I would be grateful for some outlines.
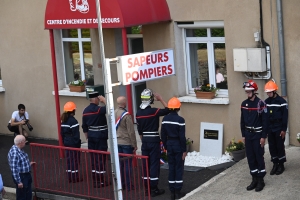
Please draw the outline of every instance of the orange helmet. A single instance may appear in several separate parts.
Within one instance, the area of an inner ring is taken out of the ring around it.
[[[168,102],[168,108],[171,109],[176,109],[180,108],[181,104],[178,98],[175,97],[171,98]]]
[[[253,80],[249,80],[248,82],[244,82],[243,85],[243,87],[246,91],[251,90],[257,91],[258,90],[258,86],[257,85]]]
[[[278,90],[278,86],[277,85],[274,81],[271,80],[269,81],[265,84],[265,92],[270,92]]]
[[[73,102],[67,102],[64,106],[64,111],[66,112],[70,112],[76,109],[76,104]]]

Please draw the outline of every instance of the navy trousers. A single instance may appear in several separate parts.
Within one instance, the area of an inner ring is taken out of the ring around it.
[[[75,181],[79,179],[79,173],[78,168],[79,170],[80,156],[80,152],[76,151],[68,150],[66,150],[67,162],[67,169],[68,177],[69,181]]]
[[[281,131],[276,131],[278,132],[272,132],[268,134],[268,137],[269,149],[271,157],[271,161],[274,163],[282,163],[286,162],[285,145],[284,147],[285,138],[281,139],[283,138],[280,136]]]
[[[106,155],[104,154],[91,153],[90,155],[91,159],[92,174],[93,182],[96,183],[96,182],[99,184],[104,184],[103,175],[105,172],[106,174]],[[88,149],[95,150],[103,151],[107,151],[108,148],[107,144],[107,140],[105,139],[92,138],[88,138]]]
[[[178,191],[179,191],[182,189],[183,183],[183,176],[184,166],[184,162],[182,159],[183,152],[181,150],[180,146],[174,146],[168,145],[167,148],[168,155],[169,173],[169,188],[171,192]]]
[[[23,183],[23,188],[18,188],[18,183],[16,183],[15,179],[14,181],[16,185],[16,200],[32,200],[32,177],[30,173],[29,172],[27,173],[20,173],[21,182]]]
[[[120,164],[121,180],[123,189],[125,186],[129,191],[131,188],[131,183],[132,165],[132,158],[128,157],[120,157]],[[118,152],[120,153],[129,154],[133,154],[133,147],[130,145],[118,145]]]
[[[264,147],[261,147],[260,140],[260,139],[247,140],[247,138],[245,143],[246,147],[246,152],[248,163],[250,169],[250,173],[252,176],[259,177],[264,177],[266,174],[264,158]]]
[[[145,159],[143,159],[143,174],[145,182],[145,186],[147,187],[147,179],[150,179],[150,185],[153,189],[157,188],[160,172],[160,156],[161,158],[160,151],[160,143],[158,142],[143,142],[141,148],[143,157],[144,156],[149,156],[148,165],[147,167],[146,164]],[[150,177],[147,177],[146,170],[148,168]]]

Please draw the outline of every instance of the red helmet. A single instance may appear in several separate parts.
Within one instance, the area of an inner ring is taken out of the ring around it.
[[[257,85],[253,80],[249,80],[248,82],[244,82],[243,84],[243,88],[246,90],[252,90],[257,91],[258,90],[258,86]]]

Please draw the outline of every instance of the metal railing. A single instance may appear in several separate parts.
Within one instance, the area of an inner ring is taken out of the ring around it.
[[[86,149],[74,148],[33,143],[30,144],[32,161],[37,163],[32,167],[35,191],[48,192],[61,195],[66,195],[76,197],[99,199],[114,199],[114,192],[116,188],[113,188],[112,180],[115,179],[114,173],[112,170],[110,159],[110,152],[92,150]],[[122,179],[122,189],[123,199],[134,200],[150,199],[149,180],[142,179],[142,177],[149,177],[148,168],[142,165],[148,166],[148,157],[144,156],[120,153],[120,171]],[[62,159],[61,152],[66,153]],[[132,165],[133,160],[137,161]]]

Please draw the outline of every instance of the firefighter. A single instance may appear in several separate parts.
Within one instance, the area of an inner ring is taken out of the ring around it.
[[[168,108],[169,108],[171,112],[163,118],[161,130],[161,137],[164,145],[167,149],[168,162],[169,166],[169,188],[171,192],[171,200],[178,199],[182,198],[185,194],[180,192],[182,188],[183,184],[183,180],[184,160],[186,156],[186,148],[185,125],[185,119],[178,115],[178,110],[179,112],[181,104],[177,97],[174,97],[169,100],[168,104]]]
[[[93,92],[89,93],[90,105],[85,108],[83,112],[82,123],[82,128],[86,138],[88,142],[88,149],[95,150],[103,151],[107,151],[108,147],[107,143],[108,135],[108,130],[106,116],[106,106],[99,106],[99,101],[105,104],[106,100],[103,96],[99,96],[98,92]],[[91,163],[92,171],[93,187],[98,188],[107,186],[108,184],[104,179],[104,175],[106,172],[106,155],[104,154],[91,153]]]
[[[61,134],[64,146],[68,147],[79,148],[81,147],[81,142],[78,121],[74,118],[76,107],[75,103],[73,102],[67,102],[64,106],[64,113],[62,113],[61,118]],[[67,167],[68,179],[70,183],[73,182],[73,183],[82,181],[83,179],[79,177],[78,171],[80,160],[80,153],[77,151],[70,150],[66,150],[67,162]]]
[[[148,190],[147,179],[150,179],[151,196],[154,197],[162,194],[166,191],[157,187],[159,178],[160,170],[160,136],[158,131],[159,127],[159,117],[166,115],[171,111],[167,108],[167,104],[162,98],[159,94],[153,94],[152,90],[148,89],[144,89],[141,94],[141,98],[142,102],[139,109],[136,114],[137,128],[142,141],[142,148],[141,146],[142,155],[148,156],[149,158],[148,166],[147,167],[144,161],[143,168],[144,166],[143,173],[144,171],[145,189],[146,195],[148,194]],[[149,105],[154,103],[154,98],[162,103],[165,109],[153,108]],[[148,168],[150,177],[146,177],[146,167]]]
[[[256,193],[264,189],[265,184],[263,179],[266,173],[265,166],[264,157],[264,150],[265,140],[267,136],[267,109],[264,102],[259,98],[257,96],[258,85],[254,81],[250,80],[248,82],[244,82],[243,87],[247,95],[247,99],[242,102],[241,107],[241,115],[240,126],[242,134],[243,139],[245,143],[248,163],[250,169],[250,173],[252,177],[252,181],[250,185],[245,188],[249,191],[255,189]]]
[[[269,126],[268,133],[268,139],[269,149],[271,157],[271,161],[273,162],[273,167],[271,171],[270,170],[270,175],[274,175],[274,174],[278,175],[282,174],[285,169],[284,166],[284,162],[286,162],[285,146],[284,144],[288,121],[288,105],[285,99],[277,94],[278,87],[276,83],[272,81],[268,81],[265,86],[265,91],[269,97],[265,101],[267,106],[268,114],[268,122]]]

